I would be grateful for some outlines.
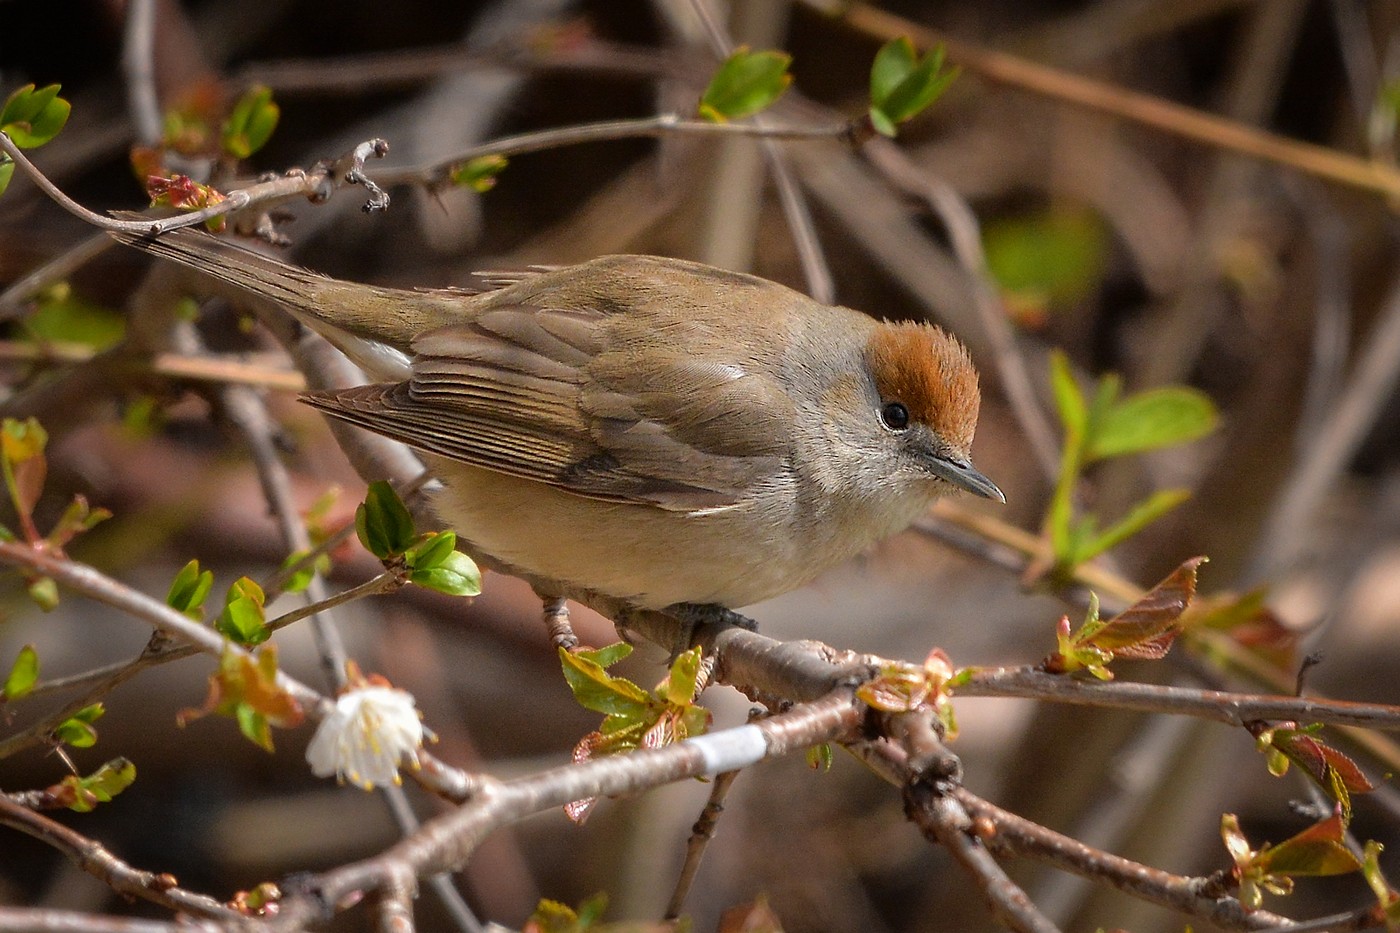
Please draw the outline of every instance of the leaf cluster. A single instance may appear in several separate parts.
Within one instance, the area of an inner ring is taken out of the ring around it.
[[[619,643],[603,648],[571,652],[562,648],[559,652],[565,678],[577,702],[585,708],[605,714],[599,729],[581,739],[574,749],[574,761],[628,752],[634,749],[660,747],[704,732],[710,721],[710,712],[696,702],[702,654],[698,648],[682,653],[671,665],[667,675],[654,690],[649,691],[627,679],[609,674],[606,669],[629,655],[632,650],[630,645]],[[571,818],[581,822],[594,801],[590,799],[570,804],[567,810]]]
[[[357,509],[355,519],[356,532],[361,543],[390,569],[402,573],[407,582],[453,596],[475,596],[481,592],[481,571],[468,556],[456,550],[456,533],[449,530],[418,534],[411,514],[390,483],[377,480],[369,486],[365,500]]]
[[[1160,387],[1121,397],[1121,380],[1113,373],[1100,378],[1089,396],[1079,389],[1065,354],[1056,351],[1051,358],[1051,382],[1064,436],[1060,471],[1045,522],[1053,556],[1052,578],[1067,579],[1076,567],[1119,544],[1190,497],[1187,489],[1159,489],[1106,528],[1101,528],[1094,514],[1075,515],[1074,492],[1084,469],[1101,461],[1186,443],[1204,437],[1217,427],[1219,419],[1215,404],[1201,391],[1185,386]]]

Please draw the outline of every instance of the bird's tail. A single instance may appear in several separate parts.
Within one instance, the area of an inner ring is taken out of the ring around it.
[[[462,311],[430,293],[386,288],[338,280],[270,257],[188,226],[153,236],[114,231],[110,234],[122,242],[206,274],[290,312],[293,316],[325,337],[377,378],[395,379],[405,377],[412,338],[426,329],[461,319]]]

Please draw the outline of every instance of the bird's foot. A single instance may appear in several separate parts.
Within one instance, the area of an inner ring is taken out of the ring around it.
[[[730,627],[736,627],[751,631],[757,630],[757,622],[726,607],[714,604],[679,603],[668,607],[662,611],[680,621],[681,627],[671,651],[672,659],[687,650],[698,645],[709,645],[720,631]]]

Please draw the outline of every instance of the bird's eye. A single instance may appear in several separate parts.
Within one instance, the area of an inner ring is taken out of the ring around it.
[[[897,402],[890,402],[883,405],[880,413],[882,422],[889,428],[897,431],[904,430],[909,425],[909,412],[904,404]]]

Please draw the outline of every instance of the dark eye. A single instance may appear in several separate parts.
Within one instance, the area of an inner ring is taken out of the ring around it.
[[[909,413],[904,404],[897,402],[890,402],[883,405],[880,413],[882,422],[889,428],[897,431],[904,430],[909,425]]]

